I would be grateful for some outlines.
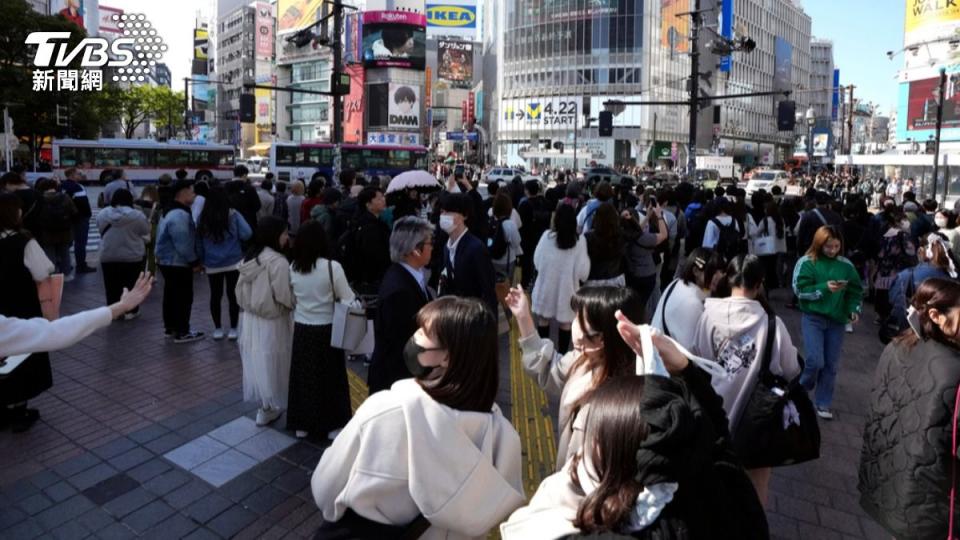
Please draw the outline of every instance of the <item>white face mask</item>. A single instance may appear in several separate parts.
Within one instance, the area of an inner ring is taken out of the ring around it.
[[[445,232],[449,234],[454,230],[455,226],[454,219],[452,215],[441,215],[439,221],[439,225],[441,229]]]
[[[948,224],[948,220],[946,217],[938,216],[934,219],[936,226],[939,228],[946,228]]]

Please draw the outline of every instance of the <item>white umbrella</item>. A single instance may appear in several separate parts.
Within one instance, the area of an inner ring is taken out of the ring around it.
[[[426,171],[420,170],[412,170],[401,173],[392,179],[386,191],[387,194],[404,190],[410,188],[414,188],[423,191],[439,190],[443,187],[433,175]]]

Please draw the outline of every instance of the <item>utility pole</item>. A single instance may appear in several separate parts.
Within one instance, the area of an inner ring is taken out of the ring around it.
[[[190,79],[186,76],[184,79],[184,126],[185,132],[184,136],[186,140],[190,140],[191,136],[190,121],[189,89]]]
[[[702,24],[702,16],[700,12],[701,5],[700,0],[694,0],[694,11],[690,14],[692,18],[692,27],[690,44],[691,52],[691,74],[689,84],[689,134],[688,143],[687,178],[694,178],[696,166],[696,151],[697,127],[699,108],[699,35]]]
[[[333,27],[333,76],[338,78],[343,69],[343,44],[342,40],[343,12],[344,8],[342,0],[334,0]],[[332,142],[336,145],[340,145],[343,141],[343,118],[342,97],[338,94],[333,96],[333,119]]]
[[[944,101],[946,90],[946,73],[945,68],[941,67],[940,70],[938,90],[938,103],[936,121],[936,127],[934,143],[933,189],[934,199],[936,198],[936,188],[938,180],[941,133],[943,115]],[[949,187],[949,179],[945,177],[943,192],[943,205],[946,205]]]
[[[847,127],[848,131],[847,144],[847,155],[852,154],[853,130],[853,116],[855,107],[854,106],[854,93],[855,85],[848,85],[849,95],[849,99],[847,109]]]

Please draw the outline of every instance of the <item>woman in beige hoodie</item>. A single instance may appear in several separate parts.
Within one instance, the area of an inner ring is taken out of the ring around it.
[[[608,378],[635,374],[637,355],[623,339],[618,330],[617,312],[621,311],[626,318],[635,321],[642,320],[643,307],[638,296],[632,289],[606,286],[594,287],[584,286],[572,297],[571,302],[575,317],[571,327],[573,350],[563,355],[557,352],[553,342],[538,335],[529,307],[528,299],[519,287],[512,289],[506,301],[518,324],[521,336],[519,341],[525,370],[547,391],[560,396],[558,423],[559,439],[558,444],[557,471],[582,447],[585,414],[591,394]],[[666,339],[658,333],[653,339],[653,344],[663,354]],[[672,345],[666,345],[672,353]]]
[[[244,400],[260,402],[256,423],[263,426],[277,419],[287,404],[292,342],[294,297],[291,289],[289,263],[282,252],[288,241],[286,221],[268,215],[259,221],[253,242],[239,268],[240,275],[236,289],[237,302],[243,310],[240,323],[239,348],[242,360]]]
[[[428,527],[420,539],[462,540],[486,537],[488,531],[525,502],[521,474],[521,448],[518,434],[494,402],[499,385],[496,318],[484,303],[472,298],[444,297],[425,305],[416,316],[419,328],[404,348],[404,361],[415,378],[396,381],[390,389],[374,393],[363,403],[323,455],[313,475],[311,484],[313,495],[326,523],[318,533],[317,538],[345,538],[343,531]],[[376,535],[383,538],[399,538],[395,530]]]
[[[761,359],[768,329],[769,311],[762,302],[761,292],[765,274],[764,266],[755,255],[739,255],[727,265],[726,274],[731,293],[729,298],[707,298],[694,336],[693,353],[707,359],[717,361],[727,372],[728,378],[715,377],[712,382],[714,388],[723,401],[723,407],[728,417],[730,432],[735,434],[743,411],[757,383],[762,363]],[[780,318],[775,317],[776,334],[771,353],[770,372],[790,381],[800,373],[796,349],[792,343],[788,329]],[[766,504],[770,467],[747,470],[757,490],[761,503]]]

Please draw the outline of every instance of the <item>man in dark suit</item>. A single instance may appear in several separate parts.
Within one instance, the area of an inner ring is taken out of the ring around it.
[[[406,367],[403,355],[404,346],[417,330],[416,314],[431,298],[423,268],[430,262],[433,250],[433,226],[429,221],[411,216],[397,220],[389,241],[390,256],[393,263],[385,272],[379,290],[379,306],[375,318],[375,346],[368,374],[368,384],[370,393],[390,388],[395,381],[412,376]]]
[[[467,229],[469,220],[474,219],[471,200],[467,194],[447,194],[441,201],[440,228],[450,236],[444,247],[444,267],[441,279],[441,295],[452,295],[477,298],[483,301],[496,313],[497,303],[495,292],[495,275],[491,259],[483,242]]]

